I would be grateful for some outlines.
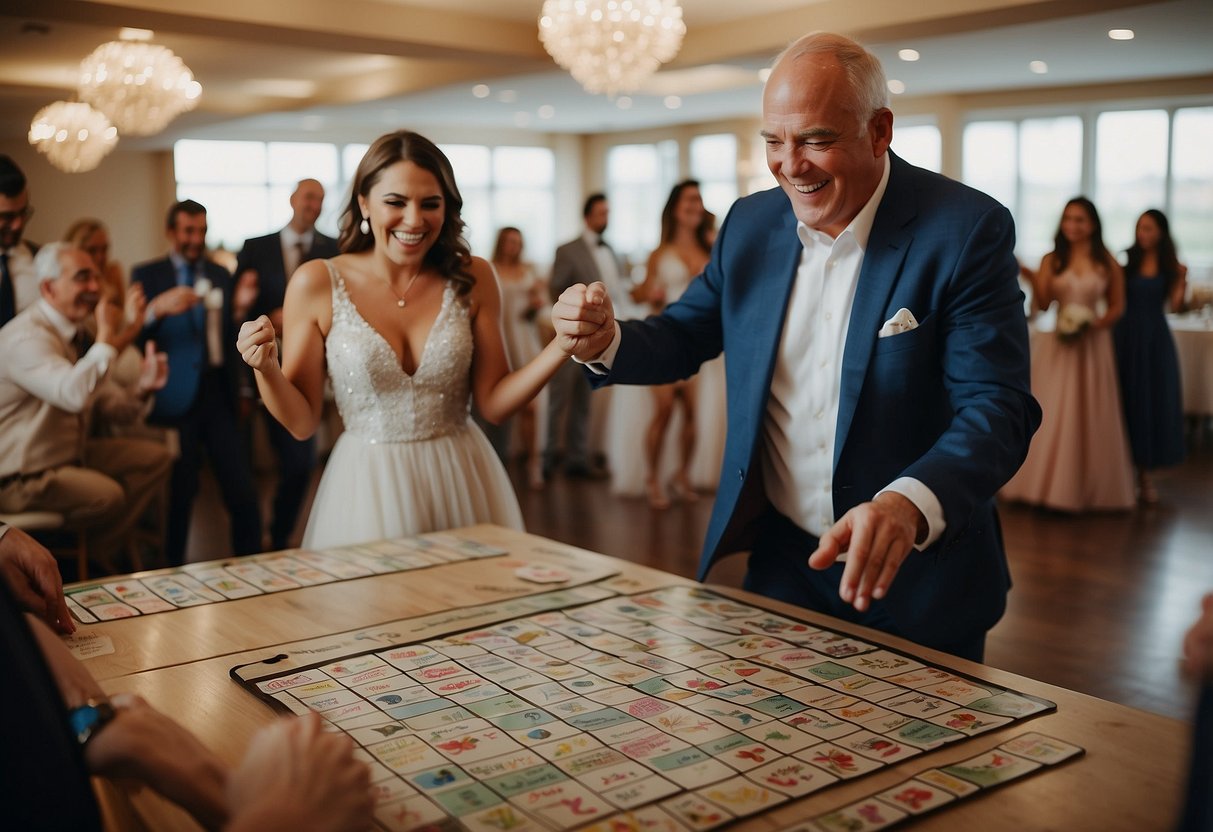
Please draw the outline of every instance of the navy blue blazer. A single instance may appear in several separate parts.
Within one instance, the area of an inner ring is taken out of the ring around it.
[[[239,254],[235,274],[236,278],[248,269],[256,269],[259,279],[259,295],[249,312],[250,320],[282,307],[288,278],[282,254],[281,231],[246,240]],[[301,263],[320,258],[332,258],[340,253],[336,240],[314,230],[311,247],[303,256]]]
[[[1014,226],[1009,212],[992,198],[939,175],[910,165],[891,154],[891,170],[886,192],[876,214],[857,285],[844,351],[834,454],[833,507],[837,518],[901,476],[916,477],[936,494],[942,505],[947,530],[923,553],[910,553],[884,602],[895,623],[910,639],[946,641],[957,632],[987,631],[1002,615],[1010,581],[993,497],[1021,465],[1041,412],[1030,391],[1028,337],[1014,254]],[[623,339],[609,375],[591,379],[596,383],[663,383],[688,376],[723,350],[726,356],[728,432],[719,486],[701,557],[700,580],[719,556],[751,548],[756,526],[770,506],[763,491],[761,458],[764,418],[787,306],[802,252],[789,199],[777,188],[738,200],[722,225],[709,264],[675,304],[648,320],[621,322]],[[877,331],[903,306],[912,312],[920,326],[908,332],[878,340]]]
[[[142,340],[155,340],[158,349],[168,354],[169,373],[166,387],[157,393],[149,421],[159,424],[172,424],[192,408],[198,395],[200,379],[207,365],[204,323],[191,310],[179,315],[158,319],[143,329]],[[220,265],[207,260],[204,264],[205,273],[213,286],[224,290],[224,304],[222,312],[225,377],[234,406],[238,392],[240,368],[244,366],[236,349],[237,328],[232,319],[232,297],[233,283],[230,273]],[[135,266],[131,273],[131,282],[141,284],[149,302],[159,294],[177,286],[176,270],[171,260],[166,257]]]

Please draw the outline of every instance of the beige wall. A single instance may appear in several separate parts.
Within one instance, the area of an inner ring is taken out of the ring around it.
[[[114,150],[95,170],[78,174],[61,173],[25,141],[0,141],[0,152],[9,155],[27,176],[31,204],[37,209],[26,235],[32,242],[43,243],[59,239],[70,224],[81,217],[94,217],[104,222],[111,230],[111,258],[122,264],[127,271],[135,263],[162,255],[166,250],[163,228],[164,213],[175,196],[170,153]]]

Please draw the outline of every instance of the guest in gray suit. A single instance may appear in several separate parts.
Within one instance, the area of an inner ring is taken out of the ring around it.
[[[544,476],[550,476],[563,452],[564,472],[571,477],[602,479],[608,475],[600,466],[593,464],[588,451],[591,386],[576,363],[567,361],[549,383],[548,435],[544,457]],[[595,192],[587,198],[583,209],[584,229],[581,235],[557,249],[549,283],[551,298],[555,301],[565,289],[575,284],[601,280],[616,295],[621,287],[620,277],[624,271],[620,260],[602,236],[608,224],[609,206],[605,194]],[[565,437],[561,442],[561,428]]]

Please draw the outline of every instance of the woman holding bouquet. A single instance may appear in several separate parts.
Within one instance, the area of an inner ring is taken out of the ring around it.
[[[1042,425],[1034,437],[1025,464],[1001,492],[1004,498],[1064,511],[1121,510],[1134,506],[1132,467],[1123,419],[1111,330],[1124,311],[1124,277],[1121,268],[1103,243],[1100,219],[1093,203],[1079,196],[1066,204],[1055,240],[1055,249],[1044,257],[1038,271],[1029,272],[1036,306],[1042,311],[1057,303],[1057,326],[1053,332],[1036,332],[1032,349],[1032,389],[1043,411]]]

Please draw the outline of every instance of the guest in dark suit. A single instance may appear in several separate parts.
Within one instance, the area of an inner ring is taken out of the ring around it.
[[[316,179],[302,179],[290,198],[293,219],[279,232],[246,240],[238,258],[236,274],[240,280],[251,274],[255,276],[259,291],[249,315],[250,320],[266,314],[277,332],[282,332],[282,309],[287,282],[301,264],[314,259],[326,259],[339,255],[337,241],[317,231],[315,224],[321,213],[325,194],[323,186]],[[268,437],[278,459],[278,482],[270,527],[272,549],[286,549],[309,486],[311,473],[316,461],[314,436],[302,441],[294,439],[277,420],[267,416],[264,420]]]
[[[235,287],[228,271],[204,258],[207,225],[205,208],[191,199],[173,204],[167,215],[167,232],[171,247],[169,256],[134,267],[131,282],[142,285],[148,303],[144,331],[169,356],[169,382],[158,395],[148,422],[176,428],[180,450],[171,477],[166,552],[170,565],[183,563],[204,446],[230,516],[232,552],[240,556],[261,550],[261,520],[249,463],[238,429],[238,396],[243,364],[235,348],[236,333],[257,295],[256,278],[243,278]]]
[[[34,212],[24,172],[6,155],[0,155],[0,326],[4,326],[18,313],[36,301],[41,293],[34,273],[33,260],[39,246],[21,238]]]
[[[552,311],[561,346],[590,363],[598,381],[655,384],[687,377],[723,350],[727,357],[728,433],[721,479],[700,565],[701,579],[722,555],[749,549],[747,589],[873,627],[970,659],[981,660],[986,633],[1001,617],[1010,580],[993,496],[1021,464],[1041,414],[1030,392],[1027,334],[1013,253],[1014,225],[1006,209],[985,195],[909,164],[889,153],[893,123],[881,64],[859,45],[837,35],[817,33],[795,42],[776,62],[763,96],[763,130],[769,167],[781,187],[739,200],[719,232],[710,263],[680,298],[657,317],[617,325],[601,287],[572,287]]]
[[[592,463],[589,450],[590,393],[592,389],[579,370],[570,362],[560,369],[549,384],[547,443],[544,454],[544,475],[549,475],[562,456],[565,473],[573,477],[605,478],[606,472]],[[548,286],[554,301],[566,288],[579,283],[602,282],[613,291],[623,290],[619,280],[624,267],[602,236],[608,224],[609,208],[606,196],[597,192],[588,197],[583,208],[584,232],[575,239],[557,248]]]

